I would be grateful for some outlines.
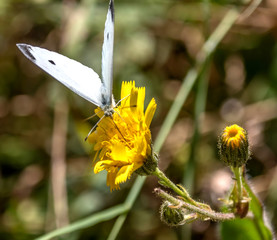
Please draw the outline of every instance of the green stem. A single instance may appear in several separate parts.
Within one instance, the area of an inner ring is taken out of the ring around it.
[[[196,95],[194,111],[194,132],[191,140],[189,157],[183,173],[182,183],[190,192],[192,195],[194,192],[195,177],[195,173],[197,166],[197,149],[199,141],[200,129],[201,124],[200,121],[202,113],[205,111],[207,93],[208,89],[208,84],[210,73],[209,68],[210,70],[211,56],[207,58],[207,59],[204,65],[202,73],[199,77],[196,88]],[[203,25],[203,34],[205,38],[205,42],[208,38],[210,33],[211,8],[210,4],[210,0],[202,0],[202,9],[204,18]],[[192,239],[192,232],[191,225],[185,225],[187,226],[180,229],[180,239]]]
[[[243,194],[242,179],[242,168],[240,167],[233,167],[231,168],[235,176],[237,182],[238,192],[238,200],[239,204],[241,202],[243,198]]]
[[[118,219],[119,224],[115,225],[112,232],[112,236],[108,240],[114,239],[118,233],[125,219],[122,215],[126,217],[126,213],[130,210],[133,204],[137,197],[137,195],[142,187],[146,177],[142,177],[137,179],[134,184],[124,204],[121,204],[94,214],[92,216],[82,219],[71,224],[65,227],[55,230],[36,239],[37,240],[47,240],[61,235],[70,233],[74,231],[86,228],[94,225],[98,223],[112,219],[116,217],[116,216],[120,216]]]
[[[184,201],[189,203],[192,205],[206,209],[211,209],[209,205],[202,203],[196,201],[192,199],[187,191],[184,187],[179,187],[172,182],[169,178],[167,178],[165,174],[157,167],[155,171],[151,174],[155,176],[156,176],[160,179],[161,183],[161,185],[166,186],[170,188],[174,191],[181,197],[185,200]]]
[[[182,190],[173,183],[170,179],[166,177],[164,173],[157,167],[155,171],[155,172],[152,173],[153,175],[158,177],[161,180],[162,184],[170,188],[174,191],[180,196],[182,197],[187,201],[195,205],[194,199],[193,201],[186,190],[187,189],[182,188]]]
[[[91,216],[75,222],[65,227],[55,230],[36,239],[37,240],[46,240],[51,239],[60,235],[66,234],[71,232],[89,227],[103,221],[106,221],[112,219],[120,214],[126,213],[129,209],[128,207],[127,207],[123,204],[119,205],[115,207],[110,208],[103,211],[95,214]]]
[[[263,205],[260,201],[253,190],[252,190],[250,186],[244,177],[242,177],[243,188],[244,187],[245,188],[251,199],[250,206],[250,208],[253,214],[253,220],[255,224],[257,229],[259,232],[261,237],[260,239],[266,240],[270,240],[274,239],[273,236],[274,235],[271,229],[272,228],[268,226],[268,222],[269,221],[265,220],[266,213],[265,215]]]
[[[209,210],[198,207],[188,203],[181,200],[177,199],[164,191],[158,188],[157,187],[154,191],[158,196],[164,199],[166,199],[176,206],[183,207],[193,212],[194,212],[198,213],[201,217],[203,219],[208,218],[215,221],[223,221],[228,220],[235,219],[235,215],[232,213],[224,213],[216,212],[212,210]]]
[[[169,133],[186,99],[197,79],[202,72],[205,66],[206,62],[214,51],[217,46],[233,25],[238,18],[239,14],[237,10],[231,9],[226,14],[223,19],[215,30],[205,43],[200,51],[197,56],[196,65],[191,69],[189,71],[184,79],[180,89],[172,105],[162,126],[156,138],[154,146],[156,152],[158,153],[163,145],[167,136]]]
[[[118,217],[116,222],[111,232],[110,232],[108,237],[107,240],[114,240],[118,234],[121,228],[121,226],[124,222],[127,216],[127,213],[126,213],[124,214],[123,214]]]
[[[127,208],[128,208],[128,212],[131,209],[142,187],[145,181],[146,177],[141,177],[137,178],[123,205]],[[121,214],[123,215],[118,216],[112,229],[108,237],[108,240],[115,240],[121,228],[122,227],[127,215],[126,213],[127,211],[123,213]]]

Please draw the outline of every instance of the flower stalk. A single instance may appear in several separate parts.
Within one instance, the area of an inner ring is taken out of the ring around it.
[[[155,171],[152,173],[153,175],[158,177],[159,179],[160,184],[166,187],[170,188],[177,193],[180,197],[184,198],[184,199],[192,204],[195,204],[195,201],[192,199],[191,198],[185,188],[180,189],[180,188],[175,185],[169,178],[167,178],[165,174],[157,167]]]
[[[235,176],[237,186],[237,190],[238,202],[239,204],[242,200],[243,196],[242,191],[243,193],[242,178],[242,168],[240,167],[232,167],[231,169],[233,172]]]
[[[235,218],[235,215],[232,213],[223,213],[214,211],[210,209],[211,210],[208,210],[204,208],[199,207],[184,201],[180,199],[178,199],[174,197],[162,190],[158,188],[156,188],[155,190],[154,188],[154,193],[163,199],[165,199],[170,202],[176,206],[184,208],[193,212],[197,213],[199,218],[203,219],[201,220],[205,220],[222,221],[231,220]]]
[[[202,203],[198,202],[191,198],[187,190],[182,186],[178,186],[175,184],[157,167],[155,171],[151,174],[158,177],[159,179],[159,183],[163,186],[170,188],[176,193],[177,193],[180,198],[181,198],[186,202],[190,203],[191,205],[201,207],[206,209],[210,209],[210,206]]]
[[[222,132],[219,138],[219,142],[218,143],[220,159],[230,168],[234,175],[236,180],[232,189],[229,197],[227,201],[227,204],[235,214],[241,218],[245,217],[248,212],[250,199],[246,190],[243,186],[243,170],[246,164],[250,157],[250,152],[248,140],[247,131],[241,127],[235,124],[226,127]]]
[[[228,202],[236,216],[242,218],[246,216],[248,212],[249,208],[249,203],[251,199],[250,197],[249,199],[249,195],[243,184],[244,180],[243,171],[243,167],[231,167],[232,172],[233,171],[236,181],[234,185],[231,193],[227,202]]]
[[[222,213],[212,210],[210,206],[204,203],[198,202],[191,198],[188,192],[184,187],[175,185],[170,179],[166,177],[164,173],[157,167],[155,171],[151,174],[159,178],[159,182],[162,186],[167,187],[173,190],[178,196],[175,197],[159,188],[155,188],[154,192],[166,202],[171,203],[174,207],[170,206],[177,211],[173,211],[172,209],[168,209],[162,213],[172,213],[170,214],[161,216],[162,221],[171,226],[180,225],[191,222],[197,219],[205,220],[222,221],[228,220],[236,218],[233,213]],[[177,225],[176,220],[176,214],[172,214],[175,212],[179,213],[178,214],[178,220],[183,213],[183,217]],[[190,213],[186,213],[187,210]],[[169,219],[171,215],[172,219]],[[181,210],[178,212],[177,210]]]

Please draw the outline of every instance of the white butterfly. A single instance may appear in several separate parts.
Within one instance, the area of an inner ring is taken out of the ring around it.
[[[111,116],[114,112],[113,108],[114,104],[114,100],[112,95],[113,79],[113,59],[114,37],[114,5],[113,0],[110,0],[109,7],[105,24],[104,39],[102,50],[102,81],[99,77],[98,74],[91,69],[74,60],[68,58],[60,54],[41,48],[25,44],[15,44],[26,57],[43,70],[49,74],[74,92],[102,109],[104,113],[104,116]]]

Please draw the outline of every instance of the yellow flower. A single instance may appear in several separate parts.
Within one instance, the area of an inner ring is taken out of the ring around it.
[[[152,156],[151,138],[151,134],[149,127],[156,109],[156,104],[154,99],[151,100],[145,112],[144,111],[145,88],[136,88],[134,80],[133,82],[123,82],[121,90],[121,100],[120,105],[114,108],[114,112],[112,117],[104,117],[95,130],[88,138],[89,142],[94,144],[94,149],[96,153],[94,160],[94,172],[98,173],[103,170],[107,170],[107,186],[110,186],[110,190],[119,189],[119,184],[124,182],[131,177],[132,173],[143,166],[148,157]],[[99,117],[103,116],[103,111],[99,108],[95,111]]]
[[[249,146],[247,134],[246,130],[235,124],[230,126],[229,126],[224,129],[219,139],[219,152],[221,160],[225,162],[228,165],[234,167],[239,167],[246,163],[249,158]]]
[[[246,141],[247,136],[246,135],[246,131],[242,128],[236,124],[234,124],[225,128],[222,134],[222,138],[225,143],[226,144],[232,148],[239,147],[241,142],[244,141]]]

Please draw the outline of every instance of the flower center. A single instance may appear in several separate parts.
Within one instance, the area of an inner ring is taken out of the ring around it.
[[[238,130],[234,128],[232,129],[230,129],[228,134],[229,134],[230,139],[231,138],[235,137],[238,133]]]

